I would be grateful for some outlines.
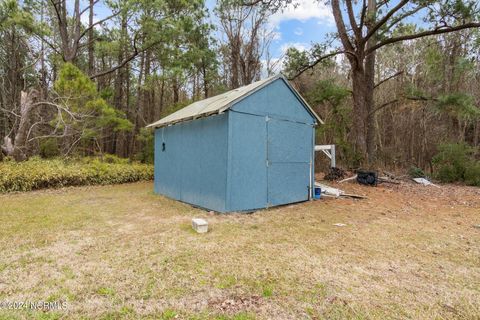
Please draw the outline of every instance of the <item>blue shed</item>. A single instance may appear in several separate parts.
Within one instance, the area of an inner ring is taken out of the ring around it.
[[[154,187],[156,193],[200,207],[219,212],[248,211],[280,205],[308,200],[312,197],[314,181],[314,127],[322,121],[305,101],[283,76],[278,75],[192,104],[150,125],[155,128],[155,178]]]

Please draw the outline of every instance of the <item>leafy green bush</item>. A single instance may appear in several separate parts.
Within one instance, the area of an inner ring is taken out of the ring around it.
[[[142,162],[143,163],[148,163],[152,164],[154,161],[154,132],[151,130],[142,128],[137,136],[137,141],[141,144],[141,148],[137,155],[136,154],[136,159]]]
[[[104,156],[103,154],[102,161],[104,162],[114,164],[127,164],[129,163],[129,159],[127,158],[121,158],[115,155],[111,154],[105,154]],[[83,158],[87,160],[91,160],[93,159],[94,161],[98,159],[95,158]]]
[[[435,177],[443,182],[466,181],[468,184],[479,185],[478,180],[480,180],[480,163],[474,159],[475,152],[475,148],[471,147],[466,144],[458,144],[453,143],[449,144],[443,144],[439,146],[439,151],[432,159],[436,172]]]
[[[49,138],[40,142],[39,150],[40,152],[40,156],[43,158],[52,158],[60,155],[60,153],[58,145],[57,140],[53,138]]]
[[[420,168],[413,166],[409,169],[409,173],[410,177],[415,178],[421,178],[426,177],[425,172]]]
[[[466,168],[465,173],[465,181],[468,185],[479,186],[480,186],[480,162],[478,161],[474,163],[473,163]]]
[[[5,161],[0,164],[0,193],[16,191],[27,191],[45,188],[55,188],[67,186],[93,185],[100,184],[102,185],[132,182],[143,180],[149,180],[153,179],[153,166],[139,163],[128,163],[127,160],[114,157],[109,157],[109,162],[103,161],[97,158],[87,158],[64,160],[66,159],[57,159],[45,160],[35,157],[23,162]],[[111,162],[114,158],[116,162]]]

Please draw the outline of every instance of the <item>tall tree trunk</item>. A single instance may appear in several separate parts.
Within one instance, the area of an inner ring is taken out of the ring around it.
[[[240,61],[239,57],[240,53],[239,51],[240,49],[240,45],[239,40],[235,40],[231,47],[231,58],[230,56],[231,61],[230,65],[231,73],[231,85],[230,83],[231,89],[239,88],[238,87],[240,86],[239,79],[239,65]]]
[[[143,83],[142,85],[144,69],[145,61],[145,52],[142,52],[140,59],[140,72],[138,77],[137,92],[137,102],[134,108],[133,121],[133,126],[134,124],[133,130],[130,136],[130,142],[129,147],[130,151],[129,158],[132,159],[136,151],[135,149],[136,141],[136,135],[138,132],[138,127],[140,114],[145,107],[144,92]]]
[[[42,100],[46,100],[48,91],[47,82],[47,72],[45,60],[45,44],[43,40],[41,43],[40,72],[40,76],[41,78],[40,82],[41,86],[40,90],[40,99]],[[43,25],[44,21],[44,7],[42,4],[41,9],[40,16],[40,20]]]
[[[17,161],[22,161],[27,159],[27,142],[32,106],[33,108],[33,100],[36,93],[35,91],[30,91],[26,92],[22,91],[21,93],[20,114],[19,122],[13,142],[10,137],[4,137],[4,145],[2,146],[2,150],[6,155],[11,156]]]
[[[131,93],[130,86],[131,83],[130,78],[130,65],[128,62],[125,67],[126,77],[125,82],[126,80],[126,84],[124,100],[124,109],[125,107],[127,118],[129,114],[130,115],[129,119],[133,119],[131,114],[133,113],[131,109],[130,98]],[[131,152],[127,139],[128,137],[128,133],[126,132],[122,132],[123,140],[123,151],[121,156],[124,157],[129,157]]]
[[[365,76],[365,72],[362,67],[363,66],[359,66],[352,70],[352,80],[353,102],[353,130],[355,149],[356,152],[361,155],[366,155],[367,150],[366,137],[366,129],[365,122],[366,116],[367,90],[368,90],[366,77]]]
[[[474,129],[473,144],[475,147],[478,146],[479,146],[480,134],[480,120],[477,120],[474,125]]]
[[[205,61],[202,61],[202,67],[203,81],[204,93],[204,97],[205,99],[209,97],[209,84],[207,72],[206,68]]]
[[[156,118],[160,117],[163,111],[165,102],[165,79],[162,77],[161,85],[160,90],[160,95],[158,113],[155,117]]]
[[[147,98],[148,103],[147,104],[149,113],[148,114],[148,122],[146,123],[151,123],[155,121],[156,121],[155,114],[155,104],[156,90],[156,86],[153,86],[153,84],[149,91],[148,100]]]
[[[144,116],[143,115],[143,119],[147,119],[148,124],[149,123],[153,122],[153,110],[152,93],[153,93],[152,86],[148,84],[148,79],[150,72],[152,61],[152,50],[147,50],[145,58],[145,63],[143,76],[144,78],[143,82],[145,87],[142,93],[143,95],[143,108],[142,112]],[[140,121],[140,116],[139,119]]]
[[[367,55],[365,59],[365,76],[366,86],[365,107],[366,119],[365,117],[366,129],[366,146],[367,162],[369,166],[374,165],[376,158],[376,148],[375,141],[376,133],[375,135],[376,128],[375,124],[374,103],[375,67],[376,54],[374,50],[373,52]],[[368,0],[368,16],[367,27],[368,33],[374,24],[376,19],[376,0]],[[378,42],[375,32],[368,41],[367,44],[367,50],[374,46]]]
[[[89,0],[89,6],[90,4],[89,13],[89,26],[90,28],[88,32],[88,74],[91,75],[95,73],[94,66],[94,41],[93,43],[94,33],[93,23],[94,13],[94,0]]]
[[[4,84],[3,90],[5,94],[3,97],[3,101],[4,107],[8,110],[16,112],[21,106],[21,93],[23,86],[25,80],[21,71],[25,64],[25,53],[18,36],[16,27],[12,26],[10,30],[5,32],[6,36],[4,40],[10,53],[7,57],[7,62],[5,66],[6,72],[6,80]],[[11,134],[15,135],[16,119],[8,118],[7,120],[6,131],[13,127],[13,130]],[[10,132],[5,132],[6,136]]]
[[[114,106],[119,110],[126,113],[128,112],[125,102],[126,96],[126,82],[128,75],[127,67],[117,69],[117,76],[115,80]],[[124,152],[124,141],[125,135],[122,133],[114,133],[114,140],[113,151],[117,156],[122,156]],[[127,17],[123,13],[121,23],[121,35],[122,42],[123,47],[127,47]],[[124,58],[124,50],[120,49],[118,53],[117,61],[120,65]]]
[[[173,98],[173,103],[175,104],[179,102],[179,87],[178,83],[177,76],[175,75],[172,80],[172,84]]]

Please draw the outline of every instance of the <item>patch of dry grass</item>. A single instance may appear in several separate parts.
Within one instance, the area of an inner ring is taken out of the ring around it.
[[[86,318],[234,319],[238,320],[255,319],[478,319],[480,312],[480,230],[472,226],[480,223],[480,189],[451,186],[448,194],[437,194],[442,191],[415,186],[366,188],[354,185],[341,186],[347,190],[368,195],[369,200],[323,200],[270,209],[251,214],[215,215],[153,194],[151,182],[126,185],[72,188],[0,196],[0,301],[68,301],[67,309],[53,312],[0,310],[0,318]],[[194,234],[190,227],[191,217],[203,217],[209,221],[211,231],[203,235]],[[334,223],[346,223],[346,227],[336,227]]]

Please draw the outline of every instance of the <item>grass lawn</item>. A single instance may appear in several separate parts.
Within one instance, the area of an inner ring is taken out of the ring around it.
[[[370,188],[349,184],[341,185],[346,191],[369,195],[369,200],[328,199],[280,207],[249,214],[216,215],[152,194],[152,183],[136,183],[114,186],[82,187],[0,195],[0,302],[33,301],[66,301],[66,310],[0,309],[0,319],[23,318],[53,319],[68,318],[136,319],[140,318],[171,319],[472,319],[480,319],[480,227],[480,189],[456,186],[428,187],[410,185]],[[190,226],[192,217],[203,217],[209,221],[211,232],[201,235],[194,233]],[[336,223],[347,224],[340,228]]]

